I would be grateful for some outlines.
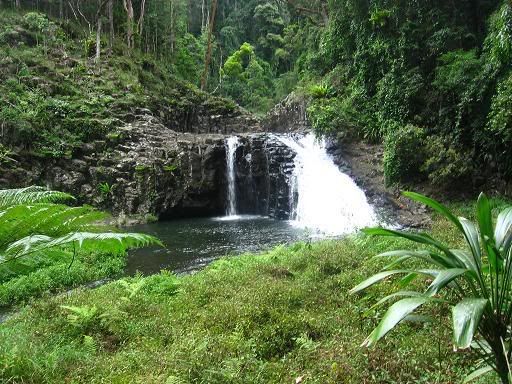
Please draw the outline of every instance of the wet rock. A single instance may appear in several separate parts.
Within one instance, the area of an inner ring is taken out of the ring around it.
[[[303,132],[308,131],[311,127],[307,118],[307,100],[302,96],[292,93],[270,111],[261,123],[264,131],[277,133],[296,132]]]

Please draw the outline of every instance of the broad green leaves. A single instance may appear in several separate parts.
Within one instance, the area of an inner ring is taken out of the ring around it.
[[[22,204],[49,203],[60,202],[73,199],[72,196],[65,193],[54,191],[50,191],[38,186],[32,186],[30,187],[15,189],[0,190],[0,209],[4,209],[8,207]]]
[[[464,349],[469,348],[481,319],[483,313],[488,302],[488,300],[479,298],[467,298],[458,303],[452,310],[454,337],[454,344],[456,348]]]
[[[352,289],[351,293],[360,292],[383,280],[402,273],[407,273],[407,276],[430,275],[434,279],[424,291],[401,291],[381,299],[372,309],[397,298],[406,297],[392,304],[379,324],[362,344],[366,346],[373,345],[418,308],[428,301],[450,303],[438,297],[442,295],[448,300],[453,300],[452,309],[453,340],[455,349],[467,349],[476,337],[479,345],[485,344],[490,347],[477,349],[487,363],[494,360],[493,368],[486,367],[476,371],[468,377],[469,381],[494,368],[498,372],[503,383],[509,383],[507,348],[512,343],[512,251],[512,208],[506,208],[498,216],[495,228],[493,224],[492,204],[483,193],[478,198],[476,214],[477,220],[476,224],[464,218],[457,218],[448,208],[432,199],[408,191],[405,195],[416,201],[428,206],[449,220],[465,238],[467,249],[452,249],[426,234],[377,228],[365,229],[365,234],[403,238],[428,248],[417,251],[400,250],[387,252],[376,257],[395,259],[384,271],[369,278]],[[406,267],[405,263],[412,258],[422,267]]]
[[[362,346],[370,346],[374,344],[388,333],[392,329],[416,309],[428,301],[428,297],[414,297],[403,299],[393,304],[386,313],[380,323],[362,344]]]

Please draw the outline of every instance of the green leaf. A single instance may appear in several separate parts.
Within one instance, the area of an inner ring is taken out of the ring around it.
[[[479,323],[488,301],[487,299],[477,298],[469,298],[461,300],[452,310],[454,338],[454,342],[455,348],[465,349],[470,347],[474,334],[478,327]]]
[[[459,230],[463,231],[462,225],[457,217],[451,213],[449,209],[440,203],[435,200],[421,194],[413,192],[403,192],[403,196],[410,198],[410,199],[424,204],[441,214],[449,220],[456,225]]]
[[[493,371],[493,368],[490,366],[486,366],[476,370],[470,374],[465,378],[463,382],[464,384],[474,380],[480,377],[481,376]]]
[[[375,284],[390,276],[397,274],[405,273],[409,273],[411,271],[405,270],[390,270],[392,271],[387,271],[381,272],[372,276],[356,286],[349,291],[349,293],[353,294],[362,291]]]
[[[466,239],[470,247],[473,256],[475,268],[476,271],[476,266],[481,266],[481,250],[479,238],[480,238],[476,224],[464,218],[460,218],[460,221],[463,227],[463,231]]]
[[[460,276],[467,272],[469,270],[465,269],[456,268],[452,269],[441,270],[427,290],[426,294],[433,296],[439,292],[443,288],[455,279]]]
[[[369,347],[374,344],[383,337],[406,317],[430,299],[427,297],[414,297],[412,298],[407,298],[394,303],[388,310],[379,324],[366,339],[361,345]]]
[[[398,284],[400,288],[404,288],[408,286],[414,281],[418,278],[418,273],[412,272],[411,272],[399,280]]]
[[[477,265],[474,257],[473,254],[465,250],[455,249],[451,249],[451,251],[461,262],[467,269],[476,272],[478,272],[479,268],[479,265]]]
[[[512,242],[512,206],[503,210],[498,216],[495,231],[495,235],[496,247],[502,252],[506,254]]]
[[[452,254],[448,248],[441,243],[437,241],[427,234],[423,233],[414,233],[408,232],[398,231],[382,228],[366,228],[361,231],[368,235],[382,236],[387,237],[397,237],[404,238],[411,241],[421,244],[429,245],[434,247],[442,251],[445,255],[445,267],[462,267],[459,262],[457,258]]]
[[[24,188],[0,190],[0,210],[11,206],[24,204],[45,203],[58,202],[75,199],[70,195],[65,193],[54,191],[49,191],[42,187],[34,186]]]
[[[366,315],[371,311],[372,311],[381,306],[390,300],[399,297],[422,297],[423,295],[422,293],[414,291],[400,291],[389,295],[385,297],[380,300],[365,312],[365,316]]]
[[[409,273],[417,274],[421,274],[430,275],[437,274],[437,271],[427,270],[393,270],[389,271],[384,271],[374,275],[369,278],[356,286],[349,291],[352,294],[357,293],[364,290],[373,285],[393,275],[400,274],[411,274]]]
[[[477,203],[477,215],[480,232],[481,237],[485,240],[486,243],[495,244],[494,237],[492,222],[492,215],[491,208],[489,200],[485,194],[482,192],[479,196]]]
[[[416,251],[408,250],[396,250],[398,251],[393,251],[382,253],[374,257],[377,258],[389,258],[398,257],[398,259],[388,265],[383,269],[388,269],[392,266],[398,265],[407,260],[412,258],[424,261],[433,264],[438,267],[451,267],[452,263],[446,262],[446,258],[439,255],[433,252],[425,250]]]
[[[399,237],[407,239],[417,243],[431,245],[437,248],[441,247],[443,250],[447,248],[440,243],[436,241],[427,234],[413,233],[393,230],[389,229],[381,228],[366,228],[361,231],[370,236],[371,235],[389,237]]]
[[[5,251],[5,255],[7,259],[13,255],[18,258],[43,251],[50,248],[61,247],[76,244],[80,249],[89,246],[95,247],[98,251],[103,249],[107,251],[117,252],[124,251],[128,248],[132,247],[136,248],[152,244],[163,245],[160,241],[153,236],[136,233],[115,233],[111,232],[99,233],[77,232],[70,233],[60,237],[54,238],[38,235],[29,236],[12,243]]]

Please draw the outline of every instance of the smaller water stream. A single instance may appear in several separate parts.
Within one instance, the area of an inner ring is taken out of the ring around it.
[[[236,198],[236,183],[235,156],[236,150],[239,145],[239,141],[238,137],[234,136],[235,137],[229,137],[226,141],[226,175],[228,184],[227,203],[227,217],[236,217],[237,213]]]

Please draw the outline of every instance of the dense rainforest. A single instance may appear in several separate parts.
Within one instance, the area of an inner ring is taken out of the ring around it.
[[[110,131],[127,108],[136,104],[150,106],[157,110],[170,101],[180,106],[180,96],[188,94],[191,102],[200,97],[197,90],[182,90],[192,84],[214,95],[230,99],[253,112],[263,114],[291,92],[309,100],[308,116],[317,133],[361,138],[368,141],[384,143],[386,180],[389,184],[425,180],[442,187],[480,185],[490,178],[504,182],[511,177],[511,102],[512,12],[510,2],[493,0],[392,2],[388,1],[323,1],[239,0],[195,1],[178,0],[73,2],[55,1],[4,1],[0,41],[2,52],[2,102],[0,114],[4,131],[12,128],[18,138],[36,138],[34,145],[50,156],[61,156],[73,148],[72,142]],[[59,144],[53,130],[66,134],[67,142]],[[84,91],[89,95],[85,104],[80,101]],[[3,147],[5,162],[9,148]],[[39,107],[27,112],[27,105]]]
[[[512,206],[512,1],[505,0],[0,0],[0,382],[12,383],[321,383],[512,383]],[[415,192],[398,192],[411,187],[442,197],[446,205]]]

